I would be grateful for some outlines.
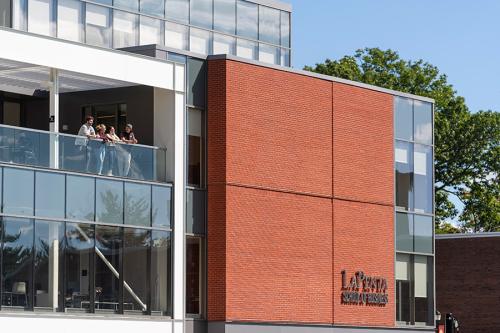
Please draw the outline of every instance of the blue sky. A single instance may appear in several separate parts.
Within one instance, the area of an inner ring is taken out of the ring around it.
[[[283,0],[293,5],[292,31],[293,67],[298,68],[324,61],[326,58],[337,59],[344,55],[352,55],[357,48],[372,47],[389,48],[399,52],[403,59],[423,59],[438,67],[441,72],[448,75],[448,80],[465,100],[472,111],[491,109],[500,112],[500,30],[500,0]]]

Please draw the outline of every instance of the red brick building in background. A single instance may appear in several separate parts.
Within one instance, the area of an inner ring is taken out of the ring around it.
[[[414,266],[412,250],[403,251],[412,260],[396,262],[396,244],[399,236],[405,241],[419,232],[395,221],[398,197],[395,192],[398,173],[394,168],[401,159],[401,150],[395,150],[395,122],[401,122],[396,104],[404,100],[431,104],[430,100],[362,84],[304,72],[264,65],[229,56],[212,56],[208,60],[207,186],[208,190],[207,249],[207,316],[209,332],[321,332],[331,332],[355,330],[361,332],[407,331],[415,327],[432,331],[434,323],[433,278],[424,281],[424,289],[431,291],[425,299],[423,324],[418,319],[419,298],[416,279],[419,266]],[[349,302],[344,299],[346,294],[386,296],[387,302],[360,300]],[[387,287],[363,285],[363,275],[385,281]],[[423,275],[432,276],[432,263]],[[401,282],[397,284],[397,267],[400,267]],[[407,176],[413,178],[413,169]]]

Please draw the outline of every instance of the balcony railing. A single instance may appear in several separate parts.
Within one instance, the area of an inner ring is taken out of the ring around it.
[[[0,162],[47,168],[51,168],[82,173],[96,174],[150,181],[166,182],[166,149],[136,144],[112,143],[106,143],[98,139],[89,139],[85,137],[9,126],[0,124]],[[53,158],[52,164],[50,156],[58,156]]]

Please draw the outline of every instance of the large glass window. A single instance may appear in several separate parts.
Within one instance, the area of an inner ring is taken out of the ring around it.
[[[281,46],[288,48],[290,47],[290,13],[283,11],[281,11]]]
[[[290,50],[288,49],[281,49],[281,58],[280,63],[282,66],[286,66],[289,67],[290,65]]]
[[[27,30],[27,24],[26,20],[27,12],[27,0],[13,0],[12,3],[12,26],[14,29],[23,30]]]
[[[111,18],[110,9],[103,7],[90,4],[86,3],[86,43],[93,45],[105,47],[111,47]]]
[[[0,26],[7,27],[11,28],[11,1],[4,1],[0,2]]]
[[[39,34],[50,36],[52,33],[52,22],[53,4],[52,0],[28,0],[28,31]]]
[[[121,267],[120,266],[120,256],[122,240],[121,233],[121,228],[117,227],[101,226],[97,225],[95,231],[95,250],[96,254],[95,275],[95,308],[96,312],[101,311],[105,311],[115,313],[121,312],[120,305],[120,279],[119,279]],[[133,310],[133,304],[123,304],[124,310]]]
[[[36,172],[35,197],[35,216],[55,218],[65,218],[65,175],[56,173],[44,172]]]
[[[396,319],[400,324],[404,324],[409,325],[411,322],[411,279],[413,275],[412,270],[411,255],[407,254],[402,254],[398,253],[396,256]]]
[[[125,224],[150,227],[151,223],[151,185],[131,183],[126,182],[125,185]]]
[[[96,220],[100,222],[123,224],[123,183],[119,181],[96,179]]]
[[[395,153],[396,171],[396,207],[408,210],[413,210],[413,163],[412,144],[410,143],[400,141],[396,141]]]
[[[414,101],[414,138],[417,143],[429,144],[433,144],[432,129],[432,105],[433,104],[419,101]]]
[[[189,0],[166,0],[166,5],[165,14],[166,18],[177,21],[183,23],[189,23]]]
[[[206,208],[205,203],[206,191],[200,190],[188,189],[186,195],[186,233],[195,234],[205,234],[205,218]]]
[[[257,40],[258,38],[258,5],[242,0],[237,0],[237,34],[241,36],[251,38]]]
[[[66,178],[66,217],[70,219],[89,221],[94,221],[95,217],[95,180],[89,177],[75,176],[68,175]]]
[[[3,226],[2,272],[2,306],[29,309],[33,308],[33,294],[32,290],[33,286],[33,220],[9,218],[2,218]]]
[[[152,227],[170,227],[171,205],[171,188],[164,187],[158,186],[152,186]]]
[[[204,30],[192,28],[190,30],[190,51],[197,53],[204,54],[211,54],[210,48],[211,44],[211,32]]]
[[[433,218],[429,216],[414,215],[414,252],[425,253],[433,254],[433,230],[434,226],[433,222]]]
[[[190,23],[193,25],[210,29],[212,29],[212,22],[213,4],[213,0],[190,0],[190,5],[191,9],[190,14]]]
[[[235,34],[236,26],[236,0],[214,0],[214,30],[225,32],[231,34]]]
[[[151,18],[144,16],[140,16],[140,45],[145,45],[154,44],[163,45],[162,33],[163,29],[163,24],[161,20]]]
[[[203,116],[203,110],[195,109],[190,108],[188,112],[188,184],[195,186],[202,186],[203,171],[202,167],[203,155],[203,123],[204,125]]]
[[[171,313],[171,238],[169,232],[159,231],[152,231],[151,269],[152,278],[151,279],[152,283],[151,288],[151,310],[152,314],[156,314],[167,315]]]
[[[140,0],[140,12],[155,16],[164,17],[165,9],[165,0]]]
[[[134,11],[138,11],[139,9],[139,0],[113,0],[113,5],[116,7],[130,10]]]
[[[165,22],[165,45],[174,48],[184,50],[188,50],[188,40],[189,28],[186,26],[169,22]]]
[[[420,256],[416,255],[414,257],[414,312],[414,321],[416,325],[423,325],[434,326],[434,315],[433,292],[433,276],[432,272],[433,262],[433,257]]]
[[[404,213],[396,213],[396,248],[398,251],[413,252],[414,250],[414,224],[413,215],[408,214]]]
[[[266,63],[273,64],[279,64],[280,58],[280,49],[276,47],[269,45],[260,43],[259,46],[259,61]]]
[[[78,0],[58,0],[57,23],[57,34],[59,38],[80,42],[83,42],[84,38],[83,25],[83,3]]]
[[[204,108],[206,101],[206,88],[207,84],[206,80],[206,62],[202,60],[193,58],[189,58],[187,67],[188,73],[188,94],[187,101],[188,105]],[[197,127],[199,128],[201,126],[201,122]]]
[[[280,44],[280,12],[279,10],[264,6],[259,6],[259,40],[278,45]]]
[[[4,168],[3,209],[3,213],[11,214],[33,216],[34,212],[34,171],[29,170],[10,168]]]
[[[258,50],[258,44],[255,42],[250,41],[242,39],[238,39],[237,42],[237,56],[248,59],[253,60],[257,60]]]
[[[222,54],[235,55],[236,53],[236,38],[229,36],[214,33],[213,42],[213,54]]]
[[[415,144],[414,147],[414,190],[415,196],[414,209],[418,212],[433,213],[433,168],[432,147]]]
[[[126,12],[114,10],[113,15],[113,44],[114,48],[120,48],[134,46],[138,44],[138,15],[132,14]]]
[[[200,301],[201,291],[201,278],[202,270],[201,261],[202,245],[201,238],[197,237],[187,237],[186,244],[186,313],[191,314],[201,314],[201,305]]]
[[[397,139],[413,140],[413,101],[407,98],[395,97],[395,134]]]

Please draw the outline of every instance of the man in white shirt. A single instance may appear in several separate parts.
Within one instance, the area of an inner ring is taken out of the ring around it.
[[[91,116],[86,116],[86,123],[83,124],[79,130],[78,136],[83,136],[87,138],[83,139],[76,139],[74,144],[80,146],[81,151],[82,150],[86,149],[86,171],[88,172],[90,171],[91,155],[91,147],[87,144],[88,139],[96,138],[96,134],[94,129],[92,126],[95,119]]]

